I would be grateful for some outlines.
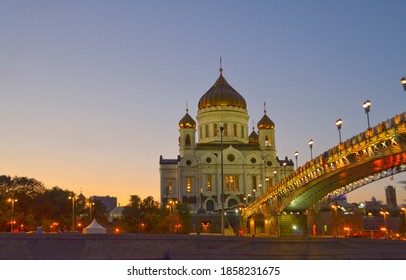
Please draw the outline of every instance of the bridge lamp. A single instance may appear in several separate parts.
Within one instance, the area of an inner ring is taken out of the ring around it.
[[[276,170],[273,172],[274,176],[274,185],[276,185],[276,181],[277,171]]]
[[[296,170],[298,167],[298,156],[299,154],[297,150],[294,154],[296,162]]]
[[[370,129],[370,125],[369,114],[371,106],[371,102],[370,100],[366,100],[363,104],[363,107],[367,116],[368,129]]]
[[[401,81],[401,83],[404,89],[405,92],[406,90],[406,77],[404,76],[403,76],[400,81]]]
[[[338,118],[340,119],[336,120],[336,124],[339,134],[339,143],[340,143],[342,142],[341,137],[341,130],[343,122],[341,118]]]
[[[311,160],[313,160],[312,148],[314,143],[314,142],[311,138],[308,143],[310,148]]]

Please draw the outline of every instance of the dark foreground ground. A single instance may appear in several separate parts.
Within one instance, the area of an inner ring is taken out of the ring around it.
[[[195,235],[143,235],[131,234],[115,235],[51,234],[20,234],[0,233],[0,259],[17,260],[135,260],[161,259],[214,260],[218,259],[283,260],[346,260],[350,259],[363,260],[386,260],[391,259],[406,260],[406,241],[396,240],[341,238],[303,238],[299,239],[287,238],[230,237]]]

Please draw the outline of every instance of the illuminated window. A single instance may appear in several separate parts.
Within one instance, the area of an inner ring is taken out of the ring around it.
[[[214,124],[214,129],[213,130],[214,134],[213,132],[214,137],[217,137],[218,135],[218,128],[217,124]]]
[[[167,193],[170,194],[172,193],[172,180],[170,179],[168,179],[167,188]]]
[[[212,190],[211,175],[208,175],[207,178],[207,191],[211,191]]]
[[[190,193],[192,191],[191,186],[191,178],[189,177],[187,177],[187,181],[186,192]]]
[[[225,122],[224,127],[224,136],[228,136],[228,126]]]
[[[239,183],[238,176],[225,176],[225,187],[226,191],[238,191],[239,189]]]
[[[270,146],[269,140],[267,135],[265,138],[265,146]]]

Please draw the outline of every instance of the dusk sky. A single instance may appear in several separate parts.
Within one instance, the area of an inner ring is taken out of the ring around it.
[[[268,116],[275,122],[277,155],[281,158],[294,158],[293,153],[298,150],[300,166],[310,159],[309,140],[314,139],[313,155],[318,155],[338,144],[338,132],[334,122],[339,118],[343,119],[342,135],[343,141],[367,129],[367,118],[361,104],[368,99],[372,102],[370,117],[372,126],[405,111],[406,93],[400,84],[400,78],[406,74],[406,1],[341,0],[275,1],[95,1],[29,1],[1,0],[0,7],[0,175],[31,177],[43,182],[47,188],[56,186],[89,196],[94,195],[116,196],[121,205],[127,205],[130,195],[136,194],[143,198],[150,195],[159,200],[159,157],[176,158],[178,154],[178,123],[188,106],[190,115],[196,120],[198,100],[218,79],[219,61],[221,55],[224,78],[246,99],[251,126],[262,118],[265,101]],[[385,179],[366,186],[348,195],[350,202],[362,202],[374,196],[385,203],[384,187],[392,183],[397,190],[398,204],[406,203],[406,173],[395,175],[393,182]]]

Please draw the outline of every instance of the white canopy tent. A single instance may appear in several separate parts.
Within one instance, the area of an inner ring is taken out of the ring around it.
[[[103,227],[94,219],[90,225],[84,228],[83,229],[83,234],[105,234],[107,233],[107,229]]]

